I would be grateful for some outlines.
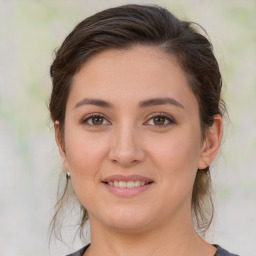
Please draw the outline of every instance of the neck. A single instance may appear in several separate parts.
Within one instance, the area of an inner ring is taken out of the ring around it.
[[[216,249],[212,246],[201,239],[194,229],[191,217],[187,221],[179,222],[175,220],[171,223],[163,222],[163,225],[159,224],[157,229],[147,229],[134,232],[129,232],[121,230],[107,228],[98,225],[98,223],[91,220],[91,244],[86,255],[93,256],[103,255],[108,256],[132,256],[136,255],[145,256],[171,256],[169,255],[182,256],[188,255],[195,256],[203,255],[210,256],[214,255]]]

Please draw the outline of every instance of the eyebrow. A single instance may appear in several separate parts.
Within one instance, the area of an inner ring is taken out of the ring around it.
[[[182,108],[184,108],[184,106],[176,100],[172,98],[154,98],[152,99],[146,100],[139,103],[139,107],[142,107],[140,108],[146,107],[158,105],[164,105],[169,104]]]
[[[176,100],[172,98],[152,98],[154,99],[150,99],[142,101],[139,103],[139,107],[142,108],[159,105],[164,105],[169,104],[182,108],[184,108],[184,106]],[[84,105],[93,105],[105,108],[112,108],[115,106],[111,103],[100,99],[95,99],[85,98],[81,100],[75,105],[75,108],[77,108]]]
[[[75,105],[75,108],[85,105],[93,105],[106,108],[112,108],[115,106],[111,103],[100,99],[93,99],[85,98],[81,100]]]

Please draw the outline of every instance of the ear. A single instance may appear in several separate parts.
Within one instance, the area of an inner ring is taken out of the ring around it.
[[[218,114],[214,116],[214,121],[211,127],[208,128],[206,132],[205,137],[201,151],[201,156],[199,160],[198,167],[198,169],[205,169],[214,159],[218,152],[218,150],[220,146],[222,135],[222,119],[221,115]]]
[[[58,147],[59,151],[62,161],[64,167],[67,172],[71,171],[70,170],[67,159],[64,143],[61,138],[60,129],[59,121],[55,121],[54,124],[55,136],[55,140]]]

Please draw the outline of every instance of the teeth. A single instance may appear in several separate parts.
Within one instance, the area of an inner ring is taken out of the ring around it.
[[[127,183],[127,187],[130,188],[136,187],[135,186],[135,182],[133,181],[128,181]]]
[[[134,182],[135,187],[141,186],[139,185],[143,182],[137,181]],[[144,185],[144,184],[143,183],[143,185]]]
[[[123,181],[119,181],[119,187],[125,188],[126,186],[127,188],[127,183]]]
[[[109,185],[117,187],[126,188],[130,188],[142,186],[146,184],[146,182],[144,181],[127,181],[129,182],[121,181],[111,181],[107,183],[109,184]]]

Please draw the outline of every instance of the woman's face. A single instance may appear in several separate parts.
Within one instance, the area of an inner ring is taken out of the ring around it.
[[[197,101],[188,84],[185,75],[179,66],[173,62],[170,57],[154,47],[137,46],[127,50],[107,50],[89,59],[74,77],[66,108],[64,141],[65,139],[65,150],[59,145],[65,169],[70,172],[73,186],[76,194],[82,205],[88,210],[90,221],[96,225],[112,228],[130,230],[143,230],[175,221],[183,221],[191,216],[191,199],[194,180],[198,169],[205,169],[207,143],[202,140],[200,125],[199,112]],[[58,125],[55,124],[56,135],[58,138]]]

